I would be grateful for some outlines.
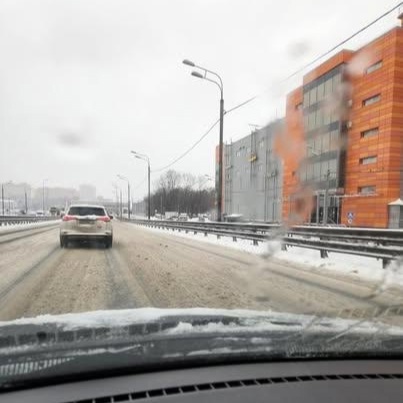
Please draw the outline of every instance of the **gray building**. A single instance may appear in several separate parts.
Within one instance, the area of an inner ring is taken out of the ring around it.
[[[223,173],[224,177],[223,202],[223,211],[225,215],[241,214],[245,219],[269,222],[280,222],[282,206],[282,163],[274,151],[275,138],[277,130],[285,121],[277,120],[241,139],[230,144],[224,144],[224,160]]]

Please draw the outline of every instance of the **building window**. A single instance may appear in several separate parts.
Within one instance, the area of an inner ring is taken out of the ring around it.
[[[365,157],[360,159],[359,161],[361,165],[365,165],[375,163],[377,162],[377,156],[368,156],[370,157]]]
[[[302,102],[301,102],[297,104],[296,103],[295,108],[297,110],[301,110],[303,106]]]
[[[261,139],[259,142],[259,148],[264,148],[265,143],[264,140],[265,139]]]
[[[263,164],[259,164],[258,167],[258,171],[261,172],[263,171]]]
[[[236,151],[236,157],[240,157],[241,155],[241,150],[240,149]]]
[[[305,108],[309,106],[309,91],[307,91],[304,93],[303,102],[303,107]]]
[[[332,85],[332,78],[328,78],[325,82],[325,96],[326,96],[332,93],[333,90]]]
[[[376,128],[372,128],[361,132],[361,138],[366,138],[376,136],[379,134],[379,129],[377,126]]]
[[[321,84],[320,83],[318,87],[317,98],[318,102],[323,100],[325,98],[325,94],[324,92],[325,86],[323,82]]]
[[[317,101],[317,87],[315,87],[310,90],[310,100],[309,104],[312,105],[316,103]]]
[[[332,86],[333,88],[333,92],[339,89],[341,82],[341,74],[339,73],[332,77],[333,84]]]
[[[366,74],[369,74],[381,68],[382,66],[382,60],[381,60],[377,62],[368,67],[365,71]]]
[[[382,95],[378,94],[376,95],[375,95],[363,100],[362,102],[362,106],[368,106],[377,102],[380,101]]]
[[[376,186],[373,185],[370,185],[366,186],[358,187],[358,193],[363,194],[374,194],[376,191]]]

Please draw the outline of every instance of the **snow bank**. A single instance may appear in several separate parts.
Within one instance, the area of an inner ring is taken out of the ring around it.
[[[47,221],[35,222],[23,224],[13,224],[4,226],[0,226],[0,234],[5,234],[9,232],[12,233],[29,229],[33,229],[54,225],[60,223],[61,219],[54,219],[56,220]]]
[[[326,271],[374,282],[378,282],[382,281],[386,284],[391,284],[403,286],[403,266],[399,263],[392,263],[387,270],[382,270],[382,261],[372,258],[348,254],[329,252],[329,258],[321,258],[318,250],[296,247],[288,247],[286,252],[281,250],[281,242],[277,241],[259,242],[259,245],[253,245],[253,241],[240,239],[234,242],[231,237],[222,237],[218,240],[216,235],[210,233],[206,236],[202,233],[193,234],[193,232],[188,233],[155,228],[143,227],[147,230],[189,239],[194,239],[198,241],[228,247],[250,253],[273,258],[292,263],[302,264],[306,269],[319,271]]]

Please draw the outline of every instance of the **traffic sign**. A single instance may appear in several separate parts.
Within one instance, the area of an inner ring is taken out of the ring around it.
[[[348,220],[353,220],[354,218],[354,213],[352,212],[348,212],[347,215]]]

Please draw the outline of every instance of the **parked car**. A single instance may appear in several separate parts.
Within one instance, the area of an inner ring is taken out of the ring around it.
[[[68,246],[69,241],[102,241],[106,248],[112,247],[113,237],[113,230],[111,222],[112,216],[108,215],[105,207],[98,205],[71,205],[63,218],[60,227],[60,246],[64,247]]]
[[[188,221],[189,218],[187,214],[183,213],[179,215],[178,220],[179,221]]]

